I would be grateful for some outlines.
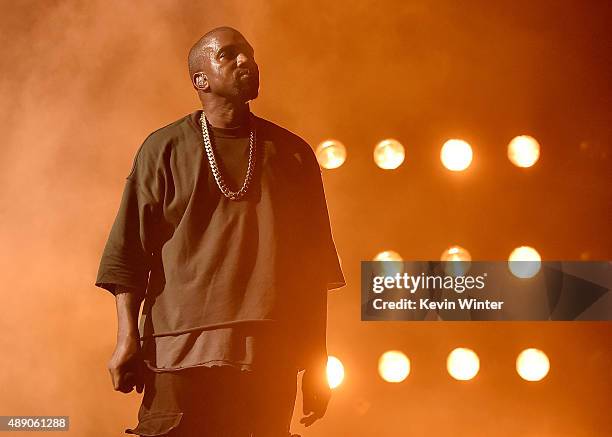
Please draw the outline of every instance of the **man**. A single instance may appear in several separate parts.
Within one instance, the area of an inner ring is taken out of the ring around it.
[[[138,426],[125,433],[152,436],[287,436],[295,401],[296,373],[303,369],[302,386],[305,416],[300,421],[308,426],[324,415],[331,395],[325,379],[327,291],[346,285],[332,238],[320,170],[312,149],[298,136],[251,113],[248,102],[258,96],[259,72],[251,46],[237,30],[223,26],[206,33],[189,52],[189,74],[204,108],[152,133],[139,148],[126,181],[121,204],[101,259],[96,285],[115,294],[118,320],[117,346],[108,365],[114,388],[120,392],[144,391]],[[144,304],[139,324],[138,316],[142,300]]]

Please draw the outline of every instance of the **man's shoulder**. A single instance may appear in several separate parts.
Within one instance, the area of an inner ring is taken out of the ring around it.
[[[195,132],[194,128],[189,126],[190,118],[194,113],[190,113],[150,133],[140,146],[136,152],[128,178],[135,177],[138,167],[142,173],[154,173],[156,168],[160,166],[173,151],[178,143],[185,141],[185,138]]]
[[[153,131],[147,136],[142,145],[139,153],[143,153],[156,155],[166,148],[175,144],[183,138],[191,129],[189,125],[192,114],[188,114],[164,126]]]
[[[271,121],[258,116],[257,116],[259,127],[263,132],[266,138],[271,140],[280,142],[285,145],[300,148],[307,148],[312,150],[306,141],[301,137],[295,133]]]
[[[257,117],[258,121],[259,129],[263,131],[264,140],[268,140],[272,141],[285,152],[292,155],[299,155],[304,160],[308,162],[316,161],[314,150],[311,147],[306,140],[305,140],[297,134],[269,120]]]

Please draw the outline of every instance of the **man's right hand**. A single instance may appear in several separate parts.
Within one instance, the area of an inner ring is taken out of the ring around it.
[[[144,365],[141,352],[139,339],[135,337],[128,337],[117,342],[116,347],[108,365],[114,390],[129,394],[135,387],[138,394],[141,393],[144,387]]]

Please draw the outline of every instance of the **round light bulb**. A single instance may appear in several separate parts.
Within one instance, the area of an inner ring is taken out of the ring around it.
[[[540,381],[547,375],[550,369],[550,363],[548,357],[543,351],[534,348],[530,348],[522,351],[518,356],[516,362],[516,369],[521,378],[528,381]]]
[[[392,139],[385,139],[377,144],[374,149],[374,161],[381,169],[396,169],[402,164],[405,158],[405,151],[403,146],[399,141]]]
[[[458,245],[454,245],[445,250],[441,255],[440,260],[444,262],[445,274],[453,276],[461,276],[466,274],[471,265],[471,255],[466,249]]]
[[[478,374],[480,367],[480,362],[476,353],[470,349],[464,348],[455,348],[449,355],[447,359],[447,371],[455,379],[464,381],[472,379]]]
[[[464,248],[458,245],[454,245],[445,250],[441,255],[440,260],[444,262],[453,261],[462,261],[467,262],[471,261],[471,256],[469,252]]]
[[[406,379],[410,372],[410,361],[406,355],[399,351],[387,351],[379,357],[378,368],[379,374],[383,380],[393,383],[398,383]]]
[[[526,246],[522,246],[513,250],[509,257],[508,264],[510,270],[513,275],[519,278],[526,279],[535,276],[539,271],[541,267],[541,258],[538,252],[534,248]]]
[[[536,139],[527,135],[521,135],[512,139],[508,145],[508,151],[507,151],[509,160],[515,165],[519,167],[525,168],[533,166],[538,161],[540,154],[540,146]]]
[[[471,146],[465,141],[457,139],[451,139],[445,142],[441,150],[440,157],[443,164],[446,168],[452,171],[462,171],[468,168],[472,162],[473,154]]]
[[[346,161],[347,153],[345,146],[340,141],[334,140],[326,140],[319,144],[315,153],[320,166],[327,169],[334,169],[340,167]]]
[[[334,356],[328,356],[328,359],[326,369],[326,373],[328,384],[331,389],[334,389],[341,385],[344,379],[345,374],[344,367],[342,363],[339,359]]]
[[[386,251],[380,252],[374,257],[373,261],[403,261],[402,257],[401,256],[398,252],[392,250],[388,250]]]

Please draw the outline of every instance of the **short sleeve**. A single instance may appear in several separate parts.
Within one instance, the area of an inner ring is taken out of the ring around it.
[[[306,179],[307,207],[310,211],[310,219],[313,253],[313,262],[319,267],[319,271],[328,290],[340,288],[346,285],[345,278],[341,266],[335,243],[333,238],[325,194],[322,179],[322,172],[314,153],[309,146],[308,158],[305,160],[307,177]]]
[[[155,202],[150,193],[150,182],[146,179],[146,166],[138,162],[141,154],[139,150],[130,173],[125,181],[121,202],[104,249],[101,258],[95,285],[115,294],[118,285],[136,289],[142,292],[146,290],[152,257],[152,245],[156,211]],[[149,184],[147,190],[143,189],[142,184]]]

